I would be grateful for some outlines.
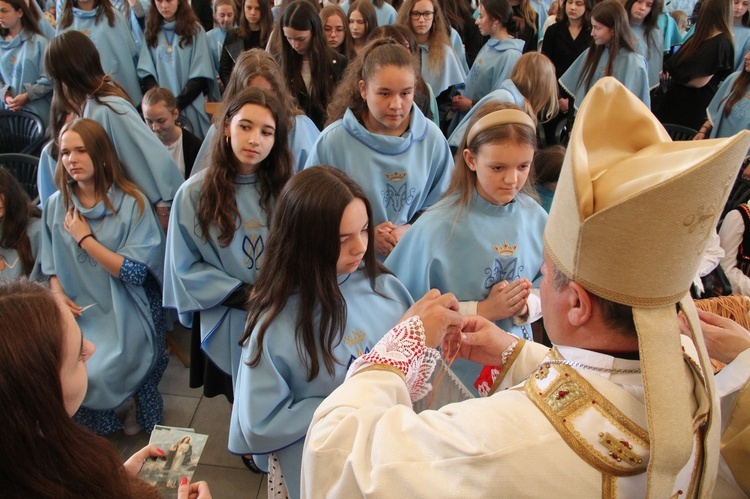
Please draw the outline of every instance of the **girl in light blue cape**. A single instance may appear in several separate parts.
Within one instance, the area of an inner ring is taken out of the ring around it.
[[[662,9],[662,0],[627,0],[624,6],[629,19],[636,51],[646,59],[648,71],[648,82],[650,91],[659,85],[663,62],[664,42],[664,36],[658,27],[658,14]]]
[[[192,124],[194,133],[200,140],[204,138],[211,124],[205,109],[206,93],[211,101],[220,101],[218,85],[214,77],[214,72],[205,32],[199,24],[187,0],[180,0],[175,4],[171,3],[162,14],[158,9],[154,0],[152,0],[147,15],[143,46],[138,60],[137,75],[143,82],[142,87],[148,89],[156,85],[170,89],[176,97],[179,110]]]
[[[217,79],[219,75],[220,62],[224,43],[226,37],[227,31],[235,26],[236,8],[234,0],[217,0],[214,5],[214,18],[216,23],[216,27],[206,33],[207,40],[215,72]]]
[[[408,0],[401,6],[398,19],[398,23],[410,29],[414,34],[420,47],[422,66],[422,75],[426,83],[428,83],[437,96],[457,85],[464,83],[466,74],[456,53],[451,44],[447,25],[438,3],[428,0],[431,8],[424,11],[416,11],[414,7],[418,0]],[[447,95],[449,101],[451,96]],[[439,105],[441,99],[438,97]]]
[[[373,0],[372,3],[375,9],[378,27],[386,25],[395,24],[397,19],[397,11],[392,5],[384,0]],[[339,4],[340,7],[348,14],[350,3],[348,0]]]
[[[558,111],[557,84],[554,66],[547,56],[538,52],[528,52],[519,59],[512,72],[509,79],[502,82],[498,89],[491,92],[474,105],[456,128],[448,140],[450,146],[457,148],[467,131],[469,122],[477,109],[489,102],[504,102],[513,104],[523,109],[529,109],[536,116],[540,116],[542,120],[546,121],[556,116]]]
[[[413,94],[419,69],[414,58],[407,49],[387,38],[371,42],[360,55],[361,67],[349,72],[347,77],[340,85],[329,108],[330,119],[339,118],[325,129],[318,138],[307,161],[306,167],[322,164],[331,165],[347,173],[365,190],[372,205],[374,223],[378,225],[375,232],[375,251],[382,259],[391,251],[417,214],[436,203],[447,187],[453,163],[447,142],[437,126],[426,118],[413,102]]]
[[[124,427],[113,411],[132,396],[136,399],[135,420],[148,433],[161,420],[163,403],[157,387],[167,363],[164,336],[164,318],[161,306],[161,285],[164,256],[164,234],[148,201],[135,184],[125,178],[113,147],[104,129],[92,119],[78,119],[65,126],[60,135],[60,158],[55,176],[61,189],[50,198],[44,212],[44,228],[42,244],[42,272],[49,277],[52,289],[59,294],[76,317],[83,334],[97,345],[97,355],[88,364],[89,385],[83,405],[74,417],[97,434],[108,434]]]
[[[502,329],[531,341],[531,329],[527,324],[542,315],[538,293],[543,259],[543,235],[547,214],[532,196],[534,189],[528,180],[536,144],[536,129],[533,119],[514,105],[502,103],[489,103],[480,107],[470,121],[468,131],[461,143],[456,159],[456,165],[446,197],[437,205],[426,211],[400,241],[385,263],[405,285],[413,296],[421,296],[432,288],[455,294],[459,300],[464,314],[478,314],[496,322]],[[450,367],[464,385],[476,395],[477,391],[473,385],[483,366],[459,359]]]
[[[223,98],[225,102],[231,101],[237,93],[248,87],[255,86],[269,90],[276,93],[285,109],[285,113],[291,121],[291,127],[289,131],[288,144],[294,158],[295,171],[299,171],[303,168],[309,154],[320,132],[312,121],[297,105],[296,101],[289,91],[275,59],[266,51],[259,49],[252,49],[242,53],[238,59],[229,82],[225,90]],[[197,155],[192,175],[209,166],[205,159],[209,156],[213,139],[218,132],[217,126],[213,125],[210,129]]]
[[[750,130],[750,52],[745,55],[743,70],[733,73],[723,81],[707,109],[708,120],[704,124],[695,138],[699,139],[706,138],[720,138],[733,136],[743,130]]]
[[[193,333],[200,335],[201,350],[220,371],[217,376],[231,377],[233,387],[240,364],[240,349],[238,342],[244,327],[246,301],[259,270],[264,267],[269,222],[274,201],[293,171],[292,158],[287,145],[289,121],[278,98],[271,92],[257,88],[248,88],[234,96],[217,120],[221,131],[213,141],[209,168],[190,178],[180,189],[173,204],[167,239],[164,305],[177,310],[185,327],[192,327],[193,313],[200,312],[200,330]],[[233,400],[233,393],[225,393],[229,401]]]
[[[516,28],[510,3],[506,0],[483,0],[479,6],[479,17],[476,22],[480,32],[484,36],[490,36],[489,40],[480,51],[467,77],[462,94],[453,96],[452,110],[456,112],[448,132],[450,134],[476,103],[482,99],[488,94],[499,87],[502,82],[509,78],[515,64],[521,57],[524,45],[523,40],[514,39],[508,31]]]
[[[8,170],[0,167],[0,281],[7,281],[20,278],[25,276],[31,279],[37,279],[41,278],[39,264],[42,229],[42,224],[39,218],[41,212],[31,204],[28,196],[19,183]]]
[[[328,166],[314,166],[296,175],[290,180],[279,199],[267,245],[267,257],[257,279],[249,306],[234,406],[230,425],[229,450],[234,453],[261,455],[256,458],[261,467],[267,457],[269,462],[268,497],[300,497],[300,471],[305,435],[313,414],[321,401],[343,382],[349,365],[359,356],[369,351],[392,324],[396,323],[413,302],[405,287],[377,261],[373,247],[374,225],[370,203],[361,188],[341,171]]]
[[[45,64],[50,79],[55,89],[54,98],[58,114],[52,117],[53,131],[59,130],[67,115],[91,118],[104,127],[129,178],[139,186],[152,204],[171,202],[178,188],[184,180],[169,152],[142,120],[130,101],[126,92],[118,83],[105,74],[101,66],[99,54],[91,40],[81,32],[71,30],[60,34],[51,41],[45,55]],[[48,174],[49,168],[40,168],[39,175]],[[55,157],[53,144],[48,151]]]
[[[733,35],[735,56],[734,67],[735,71],[740,71],[744,64],[744,58],[750,48],[750,12],[748,12],[749,0],[734,0],[733,5]]]
[[[615,2],[602,2],[593,9],[591,21],[594,45],[581,54],[559,80],[560,85],[571,96],[575,98],[576,110],[588,91],[595,82],[605,76],[613,76],[650,107],[649,83],[647,63],[644,57],[637,53],[625,10],[622,5]]]
[[[136,70],[139,53],[134,39],[126,21],[119,12],[112,5],[109,0],[95,0],[90,5],[90,10],[74,7],[74,0],[66,1],[59,15],[56,31],[58,34],[68,30],[77,30],[88,36],[97,47],[104,71],[124,87],[132,101],[136,106],[140,104],[142,97],[141,89]]]
[[[23,109],[37,114],[46,126],[48,122],[52,88],[45,74],[44,55],[47,43],[24,0],[3,0],[4,7],[12,10],[0,31],[0,96],[2,96],[2,108],[17,111]]]

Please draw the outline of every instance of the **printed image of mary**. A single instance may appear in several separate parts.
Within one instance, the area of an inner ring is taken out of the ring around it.
[[[169,473],[169,478],[167,482],[167,488],[173,489],[177,488],[180,475],[184,475],[181,468],[190,464],[192,453],[191,436],[185,436],[172,445],[168,451],[164,465],[164,470]]]

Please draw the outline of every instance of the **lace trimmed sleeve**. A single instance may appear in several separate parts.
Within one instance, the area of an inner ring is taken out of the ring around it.
[[[408,387],[412,403],[424,397],[431,389],[431,384],[427,382],[430,378],[440,356],[436,350],[426,346],[424,328],[421,320],[417,315],[398,324],[392,329],[366,354],[361,356],[352,363],[347,374],[347,379],[352,376],[364,370],[377,369],[396,370],[402,374]]]

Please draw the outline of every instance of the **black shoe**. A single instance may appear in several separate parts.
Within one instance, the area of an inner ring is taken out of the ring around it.
[[[240,456],[244,465],[252,472],[256,474],[262,474],[264,473],[254,462],[252,458],[253,457]]]

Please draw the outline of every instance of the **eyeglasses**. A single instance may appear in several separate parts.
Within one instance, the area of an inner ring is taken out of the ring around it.
[[[434,12],[430,11],[422,12],[417,11],[413,11],[411,12],[410,13],[410,18],[415,21],[419,20],[422,17],[424,17],[425,21],[431,21],[434,15]]]

